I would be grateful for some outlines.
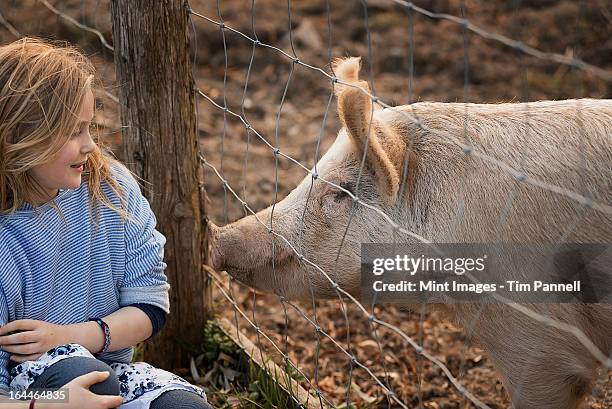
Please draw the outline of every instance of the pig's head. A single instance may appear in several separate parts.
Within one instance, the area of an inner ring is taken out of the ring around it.
[[[271,291],[289,298],[328,298],[336,295],[332,285],[322,272],[303,259],[299,255],[318,266],[345,290],[358,297],[360,284],[360,264],[361,242],[391,242],[393,238],[391,226],[379,213],[356,202],[346,191],[350,192],[364,202],[375,206],[396,220],[402,218],[399,213],[404,206],[398,206],[400,191],[409,194],[410,186],[401,186],[404,159],[409,150],[405,138],[392,124],[379,118],[373,110],[372,99],[358,87],[369,90],[367,82],[358,80],[360,58],[348,58],[336,61],[334,72],[339,79],[354,86],[336,84],[338,112],[343,126],[334,143],[316,165],[317,178],[309,175],[283,200],[271,207],[222,227],[209,224],[212,265],[219,270],[224,270],[243,283],[263,291]],[[416,170],[416,159],[410,154],[408,172]],[[365,165],[359,179],[363,154],[366,153]],[[270,224],[273,231],[286,238],[291,245],[270,231]],[[342,187],[345,191],[325,182],[325,180]],[[414,178],[410,175],[407,185]]]

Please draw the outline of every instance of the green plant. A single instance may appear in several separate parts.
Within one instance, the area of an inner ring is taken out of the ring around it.
[[[255,409],[297,408],[295,401],[280,384],[290,384],[292,379],[299,379],[299,373],[291,368],[290,372],[269,370],[272,366],[267,362],[261,367],[250,358],[224,331],[216,321],[211,320],[206,323],[198,357],[195,361],[202,366],[201,371],[210,382],[207,386],[209,399],[215,408],[226,409],[240,408]]]
[[[201,346],[201,352],[204,354],[205,362],[212,362],[218,359],[220,353],[223,353],[234,358],[238,356],[241,351],[240,347],[233,342],[231,338],[227,335],[215,320],[210,320],[206,322],[204,329],[203,340]]]

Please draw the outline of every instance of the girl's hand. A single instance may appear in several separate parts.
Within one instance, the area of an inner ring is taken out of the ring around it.
[[[63,404],[58,404],[58,402],[51,402],[43,400],[36,401],[35,408],[44,409],[80,409],[84,408],[93,409],[103,409],[116,408],[124,402],[121,396],[105,395],[98,395],[93,393],[89,389],[92,385],[103,381],[109,376],[109,372],[94,371],[83,375],[76,378],[62,387],[68,390],[68,402]]]
[[[3,350],[12,354],[10,358],[12,361],[20,363],[35,360],[43,354],[56,346],[69,343],[69,337],[67,333],[66,326],[54,324],[43,321],[26,319],[13,321],[1,327],[0,328],[0,346]],[[11,335],[8,334],[15,331],[19,332]]]

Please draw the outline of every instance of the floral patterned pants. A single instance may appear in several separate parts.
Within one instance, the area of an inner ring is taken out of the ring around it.
[[[124,409],[148,409],[151,402],[167,391],[180,389],[191,391],[206,400],[206,395],[202,389],[189,383],[178,376],[164,370],[156,368],[144,362],[128,363],[111,363],[110,366],[114,371],[119,379],[120,393],[123,398],[124,402],[119,408]],[[19,364],[10,370],[11,379],[10,388],[23,391],[28,389],[44,371],[52,365],[62,360],[73,357],[82,357],[95,358],[87,349],[77,344],[66,344],[51,349],[34,361],[29,361]]]

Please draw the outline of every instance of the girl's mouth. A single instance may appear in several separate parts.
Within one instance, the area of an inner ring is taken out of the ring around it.
[[[71,168],[76,170],[80,172],[83,172],[84,170],[85,163],[81,163],[81,164],[72,165],[70,166]]]

